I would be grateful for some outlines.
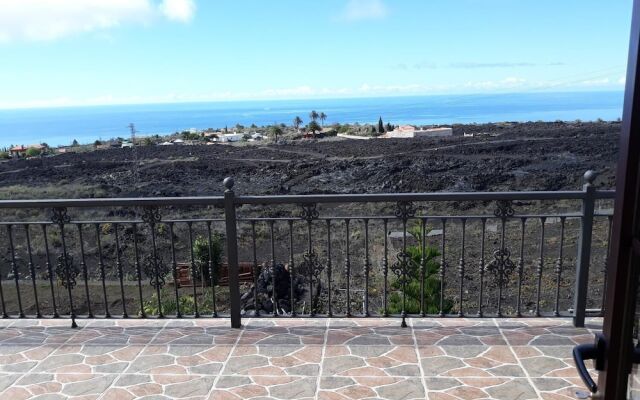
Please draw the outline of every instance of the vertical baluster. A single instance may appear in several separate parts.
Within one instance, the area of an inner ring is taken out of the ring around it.
[[[610,252],[612,227],[613,216],[608,216],[607,244],[606,253],[604,259],[604,267],[603,269],[604,277],[602,295],[602,300],[601,304],[600,311],[601,316],[603,316],[605,311],[605,300],[607,288],[607,271],[608,267],[607,264]],[[640,328],[638,331],[640,335]]]
[[[346,245],[345,249],[346,253],[345,265],[346,283],[346,298],[347,302],[346,311],[346,316],[351,318],[350,289],[350,278],[351,272],[350,257],[350,232],[349,228],[350,220],[345,218]]]
[[[72,275],[71,267],[66,243],[65,224],[69,222],[68,218],[66,215],[66,209],[54,210],[54,217],[58,222],[62,245],[64,266],[66,286],[69,298],[70,312],[70,317],[72,321],[71,328],[77,328],[75,311],[72,293],[72,289],[75,284],[75,276]]]
[[[388,308],[388,266],[389,268],[388,261],[388,220],[383,218],[384,240],[384,246],[383,269],[383,317],[389,317]]]
[[[193,290],[194,304],[194,317],[197,318],[200,316],[199,312],[196,285],[196,267],[194,249],[192,221],[187,222],[189,237],[190,249],[191,271],[191,277]]]
[[[105,306],[105,318],[110,318],[111,317],[109,309],[105,279],[106,279],[104,260],[103,255],[101,241],[100,224],[96,222],[95,226],[97,242],[98,252],[99,257],[98,261],[100,276],[102,282],[103,296]]]
[[[295,272],[294,267],[294,252],[293,229],[293,220],[288,220],[289,234],[289,263],[290,285],[290,316],[295,318],[296,314],[295,308],[294,277]]]
[[[181,308],[180,307],[179,284],[179,275],[177,262],[176,258],[176,254],[174,234],[174,223],[169,221],[168,225],[169,225],[170,240],[172,263],[172,269],[173,275],[175,296],[176,306],[176,318],[182,318]]]
[[[521,303],[522,286],[524,275],[524,251],[525,231],[527,218],[522,216],[521,221],[521,227],[520,248],[520,252],[519,259],[517,264],[518,276],[517,303],[517,308],[516,312],[518,317],[522,317],[521,308],[522,301]]]
[[[51,263],[47,232],[47,227],[46,223],[41,225],[42,230],[45,250],[45,259],[46,267],[50,285],[51,296],[53,309],[53,318],[58,318],[59,316],[57,309],[56,298],[54,289],[53,274]],[[2,304],[3,317],[7,318],[3,293],[1,282],[1,276],[0,278],[0,301]]]
[[[116,247],[116,265],[119,281],[121,293],[121,298],[123,310],[122,318],[128,318],[126,307],[126,301],[124,289],[124,277],[123,268],[121,260],[121,253],[119,233],[119,225],[116,223],[114,223],[114,231]]]
[[[157,298],[158,314],[158,318],[164,318],[164,313],[163,309],[160,288],[161,290],[160,279],[159,262],[157,246],[156,229],[156,224],[155,220],[150,220],[149,227],[150,227],[152,243],[152,254],[154,273],[154,279]],[[194,282],[194,291],[195,289],[195,280]]]
[[[140,314],[141,318],[146,318],[146,314],[144,308],[144,301],[142,289],[142,275],[140,262],[138,242],[138,235],[137,224],[133,222],[132,226],[133,230],[134,242],[134,258],[138,288],[139,296],[140,310]]]
[[[401,258],[400,263],[400,270],[396,269],[397,265],[398,264],[394,264],[393,269],[396,274],[401,281],[402,293],[402,306],[401,315],[402,321],[400,326],[404,328],[407,327],[406,320],[407,313],[406,312],[406,291],[407,277],[409,265],[408,266],[407,247],[407,218],[403,218],[403,227],[402,250]]]
[[[85,295],[87,300],[88,318],[94,318],[91,306],[91,302],[89,288],[89,279],[87,266],[84,246],[83,231],[83,227],[80,223],[76,225],[78,232],[78,236],[81,258],[81,270],[82,270],[85,287]]]
[[[535,314],[538,318],[541,316],[540,312],[540,308],[542,276],[544,265],[544,249],[545,231],[545,227],[546,217],[540,217],[541,230],[540,239],[540,250],[538,263],[536,271],[537,275],[537,291],[536,298]]]
[[[444,297],[445,285],[446,261],[446,253],[445,249],[446,237],[446,218],[442,218],[442,236],[441,255],[440,272],[439,270],[440,278],[440,291],[439,312],[439,316],[443,317],[445,316],[444,307]]]
[[[369,219],[364,219],[365,235],[364,234],[365,247],[365,251],[364,280],[364,317],[370,317],[369,308],[369,281],[370,267],[369,244]]]
[[[216,298],[216,288],[215,290],[216,283],[214,278],[213,265],[213,239],[211,226],[212,222],[207,220],[208,244],[208,252],[209,258],[208,265],[210,281],[212,292],[212,306],[213,308],[212,317],[218,317],[217,311]]]
[[[498,292],[497,317],[503,317],[502,310],[502,302],[503,286],[506,281],[505,276],[505,269],[506,261],[508,258],[505,251],[506,227],[506,217],[501,217],[501,232],[499,260],[498,275]]]
[[[466,218],[461,218],[461,226],[462,230],[461,235],[461,250],[459,262],[458,266],[459,282],[459,305],[458,316],[463,318],[464,314],[463,310],[464,298],[464,289],[465,267],[465,250],[466,228]]]
[[[309,258],[307,263],[309,283],[309,316],[312,317],[315,315],[314,298],[313,293],[313,289],[314,269],[316,266],[313,261],[315,260],[313,252],[312,235],[312,223],[311,219],[307,219],[307,225],[308,233],[307,237],[308,241],[307,254]]]
[[[332,290],[332,264],[331,257],[332,259],[331,250],[331,220],[327,219],[326,221],[327,225],[327,269],[328,291],[328,317],[333,317],[332,310],[332,302],[331,298]]]
[[[421,247],[420,270],[420,317],[426,317],[425,302],[425,290],[426,268],[426,227],[427,219],[422,217],[421,222]]]
[[[13,232],[12,225],[8,224],[7,227],[7,231],[10,249],[11,261],[11,268],[14,278],[15,285],[16,289],[17,299],[19,310],[19,317],[22,318],[25,316],[22,308],[21,295],[19,284],[19,279],[16,261],[15,253],[15,249],[13,241]]]
[[[253,275],[254,297],[254,306],[255,316],[257,317],[260,315],[259,310],[257,285],[259,272],[257,258],[256,230],[256,223],[253,219],[251,222],[252,236],[252,241],[253,263]]]
[[[38,293],[37,289],[37,285],[35,267],[33,260],[33,255],[31,243],[30,232],[30,228],[29,224],[24,224],[24,228],[26,235],[27,248],[28,256],[28,266],[32,283],[34,294],[34,298],[36,310],[36,318],[43,318],[40,310]],[[89,316],[91,319],[91,309],[89,307]]]
[[[270,233],[271,256],[272,280],[272,296],[273,310],[272,314],[274,318],[278,316],[278,302],[276,290],[276,267],[275,244],[275,228],[274,230],[275,221],[271,220],[269,221]]]
[[[563,266],[563,251],[564,243],[565,221],[566,217],[560,217],[561,225],[560,237],[559,252],[555,267],[556,279],[556,294],[555,301],[554,316],[559,316],[559,304],[560,290],[561,278]]]
[[[483,317],[483,292],[484,284],[485,262],[485,250],[486,228],[486,224],[487,218],[483,217],[481,220],[481,247],[479,275],[480,275],[479,293],[478,302],[478,311],[477,316],[481,318]]]

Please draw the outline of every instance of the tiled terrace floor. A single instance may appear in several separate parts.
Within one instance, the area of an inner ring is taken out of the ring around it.
[[[584,390],[572,363],[571,350],[576,343],[592,342],[592,331],[600,329],[599,320],[591,320],[588,329],[573,329],[570,319],[410,319],[408,328],[400,328],[398,319],[245,319],[243,330],[230,330],[228,320],[80,320],[81,329],[70,329],[68,320],[0,320],[0,399],[157,399],[236,399],[240,398],[315,399],[537,399],[575,398],[574,390]]]

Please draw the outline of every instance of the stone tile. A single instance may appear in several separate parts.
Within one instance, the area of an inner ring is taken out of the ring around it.
[[[0,398],[77,399],[112,399],[217,398],[221,399],[314,398],[331,399],[408,398],[466,399],[477,398],[536,398],[536,394],[545,399],[573,398],[573,392],[583,388],[571,360],[573,344],[591,340],[591,336],[602,324],[594,319],[588,329],[574,328],[569,318],[495,319],[440,318],[408,318],[409,328],[400,328],[398,319],[346,319],[266,318],[243,320],[244,329],[230,329],[225,319],[139,320],[81,320],[81,329],[71,330],[65,320],[0,320]]]

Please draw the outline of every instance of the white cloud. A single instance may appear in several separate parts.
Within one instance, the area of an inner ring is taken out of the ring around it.
[[[608,85],[612,83],[610,79],[605,77],[606,78],[601,78],[586,80],[581,81],[579,84],[582,86],[604,86]]]
[[[181,22],[189,22],[193,17],[195,13],[195,4],[193,0],[164,0],[160,7],[161,12],[165,15],[168,19]]]
[[[195,11],[193,0],[163,0],[159,3],[155,0],[11,0],[0,3],[0,42],[21,41],[42,41],[53,40],[76,34],[103,30],[127,24],[148,24],[161,17],[180,22],[187,22],[192,18]]]
[[[348,0],[345,6],[340,13],[338,19],[346,21],[376,20],[385,18],[388,14],[388,9],[382,0]]]
[[[626,81],[626,77],[625,76],[621,76],[617,81],[618,85],[625,85]]]
[[[487,93],[522,92],[544,90],[592,90],[593,86],[607,87],[603,79],[585,86],[584,81],[571,83],[548,81],[533,81],[518,77],[506,77],[498,80],[484,80],[450,83],[377,84],[363,83],[347,87],[316,87],[309,85],[303,85],[291,87],[269,88],[246,91],[204,91],[196,93],[169,93],[157,95],[130,95],[118,96],[107,94],[84,98],[72,98],[64,96],[24,101],[4,100],[0,97],[0,109],[51,107],[102,105],[195,102],[219,101],[261,100],[330,98],[346,98],[380,96]],[[608,78],[610,84],[619,83]]]

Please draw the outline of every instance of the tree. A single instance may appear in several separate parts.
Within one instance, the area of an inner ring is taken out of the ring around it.
[[[378,123],[378,133],[382,134],[383,133],[385,132],[384,127],[383,121],[381,117],[380,116]]]
[[[217,284],[218,278],[218,271],[221,264],[221,259],[223,251],[224,239],[223,235],[215,231],[211,236],[211,242],[208,238],[199,235],[194,242],[193,247],[193,251],[196,267],[196,275],[202,278],[205,283],[210,284],[210,283]],[[211,263],[209,263],[210,259],[210,255],[212,256]]]
[[[299,116],[296,116],[293,121],[293,126],[297,129],[295,130],[299,130],[300,125],[304,122],[303,121]]]
[[[41,154],[40,150],[32,147],[26,150],[26,157],[35,157],[40,155]]]
[[[77,140],[75,138],[72,142],[72,146],[79,146],[79,144]]]
[[[307,126],[307,130],[311,132],[314,136],[315,137],[317,131],[319,131],[322,129],[320,125],[314,120],[312,120]]]
[[[319,115],[319,118],[321,121],[322,126],[324,127],[324,122],[327,118],[327,115],[323,112],[322,111]]]
[[[394,126],[392,124],[388,123],[386,125],[386,129],[387,131],[391,131],[394,130]]]
[[[100,140],[96,140],[94,143],[94,147],[98,148],[97,147],[103,144],[102,143]]]
[[[153,140],[149,137],[145,137],[143,142],[145,146],[149,146],[154,144]]]
[[[319,117],[319,114],[314,110],[313,109],[309,115],[310,119],[315,122]]]
[[[273,125],[269,127],[269,134],[275,137],[275,141],[277,144],[278,140],[278,136],[283,134],[283,132],[282,128],[278,125]]]

